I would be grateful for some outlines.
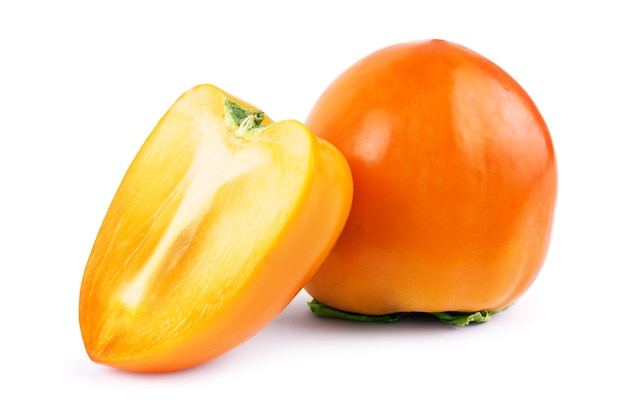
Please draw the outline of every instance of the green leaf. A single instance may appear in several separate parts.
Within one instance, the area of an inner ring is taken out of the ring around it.
[[[314,299],[307,303],[311,311],[318,316],[364,322],[374,322],[391,323],[396,322],[409,313],[405,312],[400,312],[376,316],[347,312],[335,309],[321,303]],[[503,310],[493,311],[488,311],[484,310],[475,312],[448,312],[426,313],[435,317],[445,324],[460,326],[466,326],[471,323],[481,323],[489,321],[493,315]]]
[[[406,314],[402,312],[376,316],[345,312],[346,311],[337,310],[321,303],[314,299],[307,303],[312,312],[317,315],[324,317],[343,319],[364,322],[378,322],[389,323],[396,322]]]
[[[490,320],[494,312],[485,311],[471,312],[446,312],[432,313],[433,316],[437,317],[440,321],[444,323],[449,324],[460,326],[465,326],[473,322],[477,323],[481,323]]]

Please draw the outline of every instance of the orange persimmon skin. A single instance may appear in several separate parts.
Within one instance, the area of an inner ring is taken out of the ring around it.
[[[87,263],[80,291],[79,314],[81,332],[87,353],[94,362],[134,372],[168,372],[192,367],[221,355],[256,334],[285,308],[312,275],[336,241],[348,215],[352,196],[352,182],[348,165],[337,149],[316,137],[298,121],[285,121],[272,124],[250,137],[241,138],[226,123],[223,111],[225,99],[231,99],[247,107],[252,107],[211,85],[200,85],[184,93],[161,120],[132,162],[108,210]]]
[[[367,56],[342,73],[324,92],[311,111],[305,124],[316,134],[334,144],[348,160],[354,180],[354,199],[348,221],[335,247],[305,289],[318,301],[336,309],[355,313],[375,315],[397,312],[495,311],[509,306],[529,288],[540,271],[549,247],[557,190],[557,172],[554,149],[547,126],[532,100],[517,82],[494,63],[466,48],[439,39],[394,45]]]

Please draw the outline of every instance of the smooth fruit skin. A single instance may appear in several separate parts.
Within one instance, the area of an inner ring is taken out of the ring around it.
[[[93,361],[126,370],[141,372],[164,372],[185,369],[213,359],[252,337],[282,311],[300,290],[323,260],[338,237],[348,215],[352,197],[352,182],[348,165],[337,149],[316,137],[301,123],[294,121],[277,122],[248,137],[240,137],[224,120],[224,98],[250,106],[211,85],[200,85],[184,93],[167,112],[141,148],[125,175],[104,219],[86,266],[80,292],[79,321],[86,350]]]
[[[355,187],[352,209],[342,235],[324,263],[304,289],[318,301],[338,310],[373,315],[397,312],[496,311],[510,305],[528,289],[540,271],[549,247],[557,190],[557,172],[554,149],[547,126],[532,100],[517,82],[494,63],[466,48],[440,39],[394,45],[375,52],[350,67],[331,84],[315,104],[305,124],[317,135],[331,142],[344,154],[351,168]]]

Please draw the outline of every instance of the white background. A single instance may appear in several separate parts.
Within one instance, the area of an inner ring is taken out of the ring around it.
[[[625,164],[626,118],[626,36],[623,7],[614,1],[562,2],[404,1],[210,2],[71,2],[61,0],[4,2],[0,5],[0,328],[0,415],[214,415],[436,416],[457,415],[626,415],[625,391],[624,292],[626,244]],[[516,78],[533,98],[551,129],[559,163],[559,197],[551,250],[538,280],[516,305],[486,324],[464,328],[448,327],[429,320],[411,319],[392,325],[369,325],[316,318],[307,310],[304,292],[271,324],[246,343],[210,363],[188,371],[164,375],[140,375],[121,372],[90,362],[83,348],[77,318],[79,289],[83,270],[99,225],[127,166],[158,120],[180,94],[198,83],[211,83],[264,109],[274,119],[304,119],[318,96],[336,75],[364,55],[392,43],[437,37],[459,43],[489,57]]]

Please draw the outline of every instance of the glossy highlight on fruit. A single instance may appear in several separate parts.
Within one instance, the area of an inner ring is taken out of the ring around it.
[[[540,271],[549,247],[557,192],[557,171],[554,149],[547,125],[530,97],[515,80],[493,62],[462,46],[441,40],[431,40],[399,44],[378,50],[354,64],[332,82],[313,107],[305,123],[314,133],[335,145],[348,160],[354,180],[354,200],[347,223],[333,250],[305,288],[314,299],[316,308],[331,308],[344,313],[378,316],[399,312],[494,312],[510,306],[530,287]]]
[[[200,85],[184,93],[167,112],[147,139],[128,169],[104,219],[86,266],[80,292],[79,314],[80,326],[86,350],[93,361],[126,370],[142,372],[176,371],[205,362],[231,349],[254,335],[285,308],[320,264],[338,237],[348,215],[352,196],[352,182],[348,164],[336,148],[315,136],[301,123],[289,120],[275,123],[253,107],[211,85]]]

